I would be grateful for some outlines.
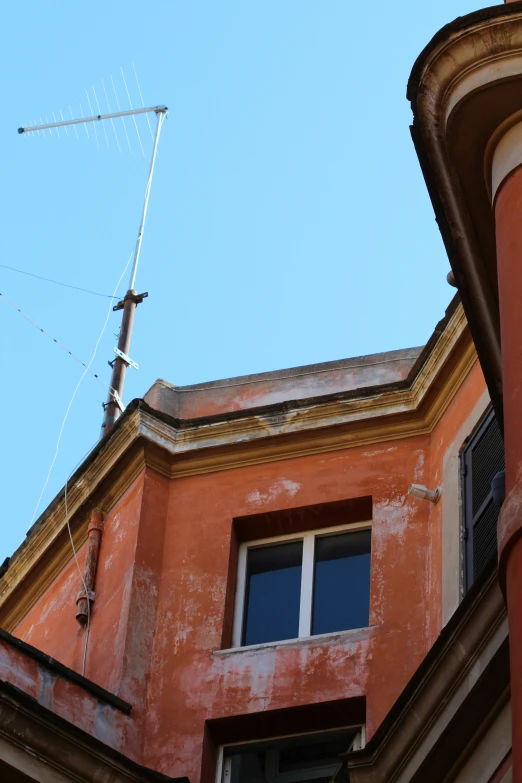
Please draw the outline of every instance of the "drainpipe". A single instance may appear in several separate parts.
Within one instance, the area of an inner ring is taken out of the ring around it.
[[[91,512],[91,517],[88,529],[88,547],[84,567],[83,584],[76,600],[77,605],[76,618],[79,624],[83,627],[87,625],[95,595],[94,590],[100,545],[104,527],[103,512],[95,510]]]

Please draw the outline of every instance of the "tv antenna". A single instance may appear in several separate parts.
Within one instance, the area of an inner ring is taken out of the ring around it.
[[[139,295],[135,289],[135,283],[148,207],[150,193],[162,125],[168,110],[165,105],[137,108],[123,111],[111,112],[105,85],[101,82],[110,113],[102,114],[94,87],[92,89],[94,100],[99,113],[84,117],[80,106],[81,118],[75,118],[69,105],[70,119],[65,119],[60,111],[61,120],[57,122],[53,112],[54,123],[49,122],[34,124],[18,128],[18,133],[22,135],[33,134],[37,135],[55,132],[59,135],[60,128],[64,129],[67,135],[67,128],[73,126],[77,139],[76,125],[84,125],[88,136],[89,123],[93,123],[96,142],[99,147],[96,128],[98,122],[104,123],[110,120],[119,151],[121,151],[114,123],[115,119],[121,118],[130,150],[130,143],[125,125],[124,118],[132,116],[142,152],[143,148],[136,122],[136,115],[146,115],[149,121],[149,115],[155,113],[157,120],[156,129],[154,135],[149,122],[149,129],[153,138],[153,145],[139,228],[134,253],[128,289],[125,297],[114,306],[113,311],[123,310],[117,347],[113,350],[116,358],[109,363],[112,368],[112,373],[107,402],[103,405],[104,409],[101,437],[108,433],[111,428],[124,410],[123,400],[123,391],[127,367],[139,368],[129,355],[136,306],[148,296],[148,291]],[[113,80],[111,76],[112,84],[118,108],[120,107]],[[122,69],[122,75],[129,102],[130,96]],[[108,138],[105,124],[103,124],[105,138],[108,146]],[[143,101],[136,72],[134,67],[140,97]],[[90,97],[87,92],[88,103],[92,113]]]

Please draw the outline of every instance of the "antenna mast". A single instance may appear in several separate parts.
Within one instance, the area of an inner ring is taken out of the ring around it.
[[[107,401],[104,405],[104,414],[102,426],[101,437],[107,434],[124,409],[122,398],[126,372],[128,365],[138,368],[137,364],[130,359],[129,354],[135,311],[137,306],[149,293],[138,294],[134,288],[139,260],[154,168],[157,155],[157,150],[162,124],[166,114],[166,107],[156,110],[157,123],[148,178],[145,193],[142,214],[136,244],[128,291],[123,299],[113,309],[123,311],[117,348],[115,349],[116,357],[112,363],[112,374],[109,393]]]
[[[138,365],[129,356],[132,332],[136,307],[147,297],[148,293],[138,294],[134,288],[139,260],[144,229],[161,128],[167,112],[167,106],[158,106],[149,108],[135,109],[102,115],[100,114],[86,118],[66,120],[37,126],[22,127],[17,130],[19,134],[35,133],[56,128],[105,120],[139,114],[154,112],[157,118],[157,123],[140,224],[135,249],[128,290],[123,300],[114,307],[114,311],[123,310],[122,319],[117,348],[113,349],[117,357],[110,364],[113,368],[108,398],[104,406],[104,413],[101,436],[106,435],[124,410],[122,399],[127,366],[131,366],[138,370]]]

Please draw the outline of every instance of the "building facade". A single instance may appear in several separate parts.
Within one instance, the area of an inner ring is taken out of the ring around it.
[[[521,149],[522,5],[517,1],[456,20],[436,35],[414,66],[408,90],[414,114],[413,137],[448,252],[459,291],[425,347],[186,387],[175,387],[161,380],[131,405],[74,474],[0,573],[0,778],[7,781],[125,781],[188,780],[192,783],[314,783],[472,782],[522,781],[522,689],[518,674],[522,637],[518,600],[520,575],[519,512],[520,439],[518,262]],[[504,466],[504,433],[506,439],[507,501],[492,486]]]
[[[3,679],[36,699],[39,704],[147,770],[195,781],[320,780],[341,771],[340,754],[367,744],[458,607],[467,588],[462,520],[462,453],[489,414],[490,400],[458,296],[424,349],[414,349],[185,388],[158,381],[141,401],[136,401],[75,474],[12,557],[1,581],[1,623],[8,670]],[[94,550],[97,559],[87,617],[79,611],[87,603],[81,577]],[[407,493],[412,483],[441,488],[440,501],[419,500]],[[61,664],[50,674],[35,650]],[[97,699],[93,684],[106,695]]]

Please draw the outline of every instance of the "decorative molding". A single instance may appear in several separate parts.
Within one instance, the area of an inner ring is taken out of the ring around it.
[[[67,488],[67,506],[75,546],[78,550],[86,539],[89,513],[94,505],[107,514],[147,468],[171,479],[278,461],[426,434],[432,431],[469,373],[477,358],[460,304],[409,387],[389,389],[372,395],[315,402],[272,413],[251,411],[235,417],[219,417],[215,420],[177,425],[169,422],[150,409],[138,406],[125,417],[98,453],[87,459]],[[0,583],[0,626],[11,632],[70,560],[71,548],[66,528],[63,492],[49,507],[15,555]]]
[[[494,218],[491,206],[491,166],[497,129],[520,109],[520,94],[522,87],[522,13],[520,3],[511,3],[481,10],[457,19],[439,31],[417,59],[409,80],[407,93],[414,116],[412,135],[439,226],[478,352],[497,417],[502,423],[502,369]]]
[[[496,717],[498,705],[504,706],[509,697],[508,635],[506,609],[494,570],[473,588],[461,604],[365,749],[345,756],[352,783],[401,783],[426,781],[455,780],[454,776],[446,775],[446,769],[454,769],[471,745],[472,737],[466,736],[466,731],[474,736]],[[447,743],[447,737],[460,734],[459,742]],[[491,685],[487,689],[484,684],[486,677]]]

